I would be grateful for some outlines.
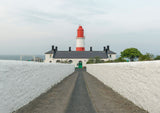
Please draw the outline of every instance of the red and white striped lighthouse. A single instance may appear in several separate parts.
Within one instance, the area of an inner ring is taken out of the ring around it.
[[[85,51],[85,43],[84,30],[82,27],[83,26],[79,26],[78,30],[77,31],[76,45],[76,51]]]

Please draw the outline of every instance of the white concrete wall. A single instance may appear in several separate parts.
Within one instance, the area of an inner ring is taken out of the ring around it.
[[[53,54],[45,54],[45,58],[44,62],[47,63],[52,63],[53,61]]]
[[[62,61],[66,61],[67,60],[67,61],[71,60],[74,61],[70,64],[72,64],[76,67],[78,66],[76,65],[80,62],[78,61],[82,61],[84,67],[85,65],[86,67],[86,64],[88,60],[88,59],[62,59],[56,58],[52,59],[54,58],[49,58],[49,54],[45,55],[46,57],[45,56],[45,61],[43,62],[48,63],[57,63],[57,60]]]
[[[108,59],[111,60],[115,60],[116,58],[116,54],[108,54],[109,59],[108,57]],[[110,58],[110,56],[111,56],[111,57]]]
[[[45,60],[46,63],[50,63],[49,62],[52,61],[51,63],[57,63],[57,60],[61,61],[65,61],[68,60],[66,61],[72,60],[74,62],[70,63],[76,66],[74,67],[79,67],[76,65],[80,62],[78,61],[82,61],[83,65],[83,66],[87,66],[87,64],[86,64],[88,61],[88,59],[61,59],[57,58],[59,59],[53,59],[53,58],[49,60]],[[106,61],[111,60],[112,59],[107,58],[109,59],[100,59]],[[114,55],[113,54],[113,56],[114,56]]]
[[[110,87],[114,90],[119,93],[123,96],[130,100],[137,105],[142,108],[143,108],[151,113],[160,113],[160,61],[151,61],[147,62],[140,62],[120,63],[101,64],[97,64],[87,65],[87,71],[93,75],[105,84]]]
[[[62,80],[74,71],[74,65],[64,64],[43,63],[26,62],[16,61],[4,61],[0,60],[0,113],[10,113],[28,103],[32,100],[40,95],[40,94],[45,92],[53,86]]]
[[[70,64],[72,64],[76,67],[78,66],[76,65],[80,62],[78,61],[82,61],[84,67],[85,65],[86,67],[86,64],[88,60],[89,59],[55,59],[54,58],[53,63],[56,63],[57,60],[64,61],[68,60],[67,61],[71,60],[74,61]]]

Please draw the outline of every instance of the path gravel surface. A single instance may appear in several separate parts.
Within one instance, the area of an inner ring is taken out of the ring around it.
[[[84,77],[87,84],[86,83],[88,90],[89,94],[91,98],[93,104],[95,108],[98,113],[148,113],[148,112],[140,108],[135,105],[130,101],[120,95],[112,90],[112,89],[103,84],[103,83],[93,76],[86,72],[83,72]]]
[[[41,95],[27,105],[21,108],[15,112],[13,113],[147,113],[145,110],[141,109],[135,105],[131,102],[124,98],[122,96],[115,92],[110,88],[104,85],[104,84],[88,73],[83,69],[78,69],[71,75],[66,78],[61,82],[53,87],[47,92]]]
[[[67,108],[66,113],[96,113],[93,106],[89,96],[88,93],[84,79],[84,76],[82,70],[77,70],[79,74],[78,75],[78,76],[73,92],[69,103]]]
[[[41,95],[37,98],[25,106],[16,111],[15,113],[64,113],[68,104],[70,97],[74,88],[74,86],[78,76],[78,72],[75,72],[66,78],[61,82],[53,87],[47,92]]]

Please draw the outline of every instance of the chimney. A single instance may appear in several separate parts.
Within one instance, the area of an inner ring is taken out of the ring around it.
[[[104,51],[106,51],[106,47],[104,47]]]
[[[107,47],[107,50],[110,50],[109,44]]]
[[[52,45],[52,49],[54,52],[54,45]]]
[[[69,47],[69,51],[71,51],[71,47]]]
[[[108,53],[108,49],[106,49],[106,53]]]
[[[57,45],[55,51],[58,51],[58,48]]]
[[[106,49],[105,52],[106,50],[107,59],[108,57],[108,51],[110,50]]]
[[[92,47],[90,47],[90,51],[92,51]]]

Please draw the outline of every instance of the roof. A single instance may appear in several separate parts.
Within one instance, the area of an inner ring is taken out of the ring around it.
[[[54,58],[74,58],[72,59],[77,58],[88,58],[86,59],[91,58],[97,57],[104,58],[108,58],[108,57],[105,51],[57,51],[54,56]],[[51,51],[46,52],[45,54],[52,54],[55,52],[51,50]],[[108,54],[117,54],[111,51],[109,51]]]

